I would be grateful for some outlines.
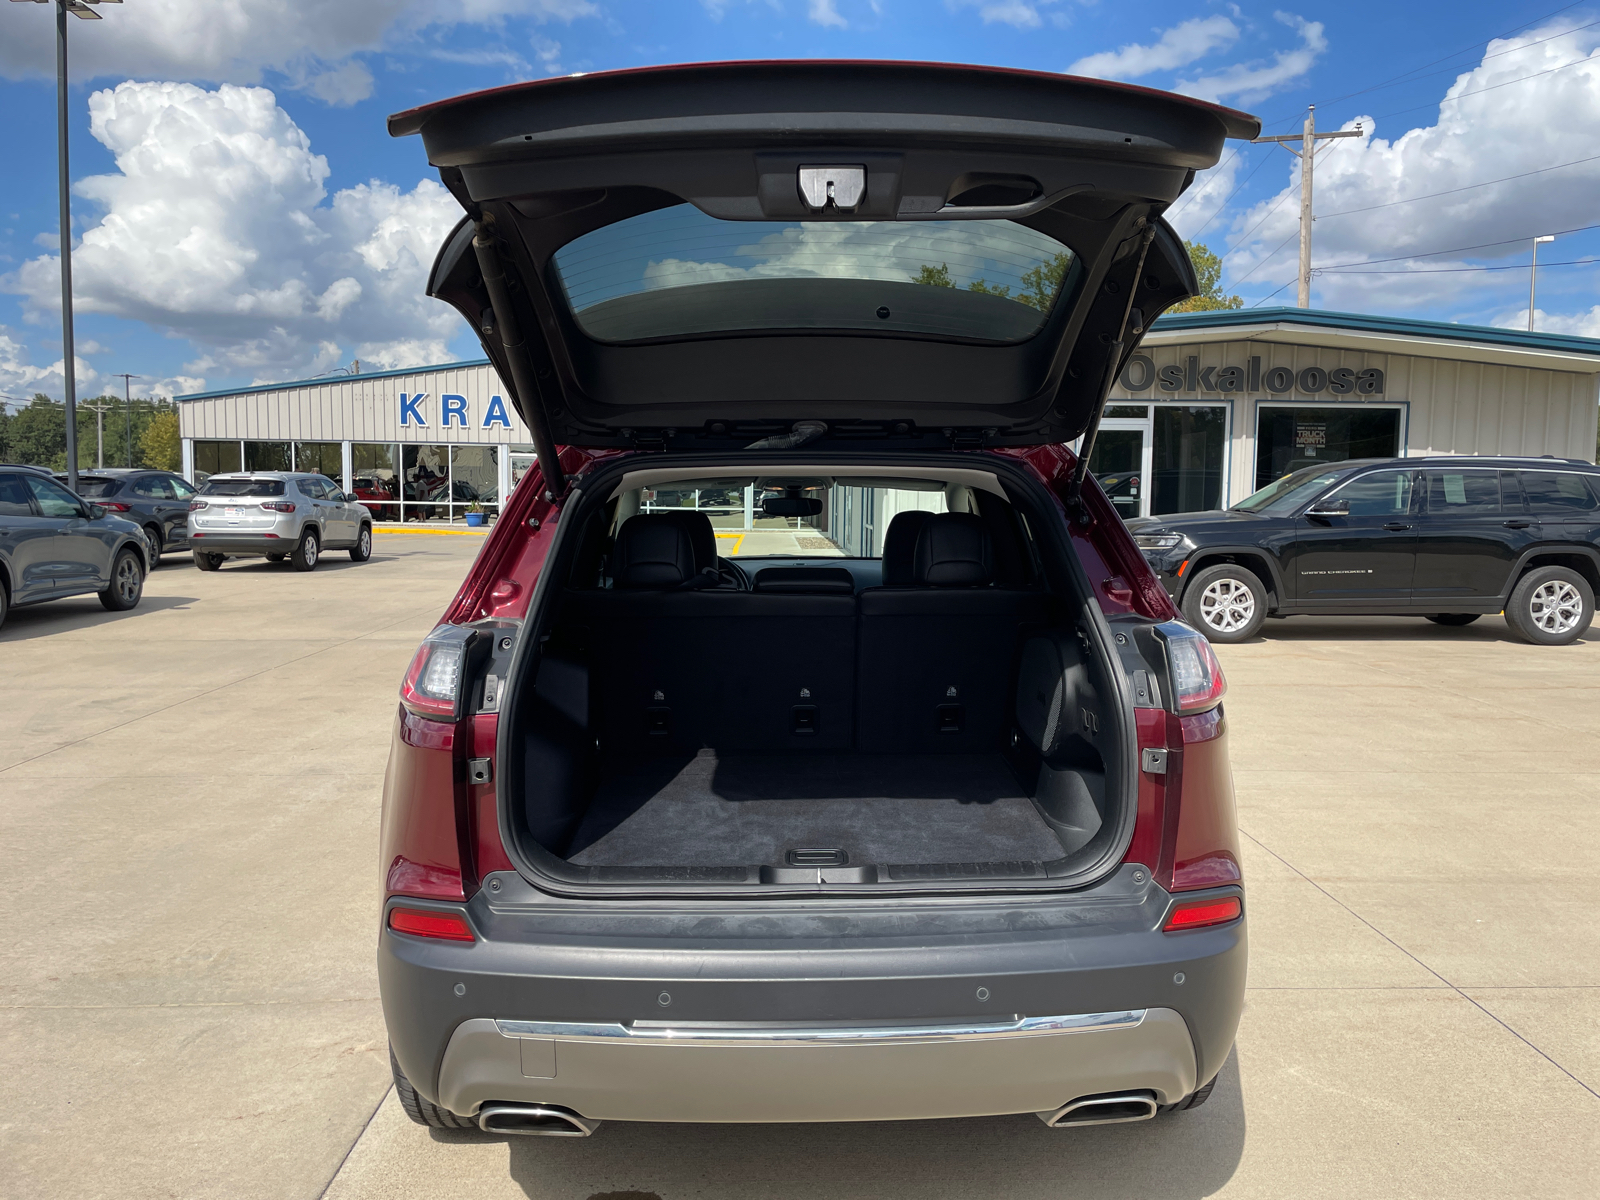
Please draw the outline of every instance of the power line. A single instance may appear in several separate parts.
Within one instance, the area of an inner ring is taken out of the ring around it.
[[[1457,101],[1523,82],[1578,65],[1594,61],[1586,55],[1562,65],[1542,71],[1454,96],[1446,96],[1437,103],[1440,108],[1445,103]],[[1388,117],[1436,107],[1430,103],[1378,115],[1373,118],[1374,122]]]
[[[1296,281],[1290,280],[1281,285],[1271,293],[1256,302],[1250,306],[1252,308],[1257,307],[1276,296],[1280,292],[1284,290],[1291,283]]]
[[[1372,211],[1383,208],[1449,195],[1565,168],[1590,162],[1600,161],[1600,154],[1549,167],[1536,169],[1509,176],[1419,196],[1406,198],[1365,207],[1322,214],[1317,219],[1321,219]]]
[[[1423,258],[1519,243],[1528,241],[1532,234],[1494,242],[1427,252],[1395,256],[1388,258],[1369,260],[1360,260],[1317,268],[1324,271],[1371,266],[1388,262],[1407,261]],[[1554,231],[1554,237],[1600,228],[1599,223],[1563,230]]]
[[[1252,274],[1284,248],[1288,242],[1298,236],[1298,230],[1284,239],[1273,251],[1261,259],[1242,276],[1238,279],[1231,281],[1230,286],[1240,286]]]
[[[1346,270],[1344,274],[1404,275],[1431,273],[1462,273],[1496,271],[1522,271],[1531,269],[1525,263],[1505,265],[1452,268],[1424,268],[1410,271],[1400,270],[1380,271]],[[1581,265],[1591,265],[1600,262],[1600,256],[1582,259],[1540,263],[1544,267],[1551,267]],[[1316,271],[1329,270],[1334,268],[1316,268]]]

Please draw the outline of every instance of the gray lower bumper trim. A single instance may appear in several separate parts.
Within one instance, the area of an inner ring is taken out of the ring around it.
[[[915,1119],[1053,1111],[1081,1096],[1147,1090],[1162,1104],[1187,1096],[1197,1086],[1195,1048],[1184,1018],[1169,1008],[1104,1013],[927,1024],[806,1024],[579,1023],[473,1019],[458,1024],[445,1051],[439,1078],[439,1103],[457,1114],[470,1117],[488,1102],[562,1106],[593,1120],[704,1122],[783,1122]]]

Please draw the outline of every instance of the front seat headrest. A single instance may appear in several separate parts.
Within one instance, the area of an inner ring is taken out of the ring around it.
[[[693,550],[695,571],[700,572],[710,569],[715,570],[719,564],[714,530],[709,518],[705,513],[690,509],[647,515],[660,516],[677,522],[688,532]]]
[[[693,543],[687,524],[677,519],[677,514],[640,514],[629,518],[619,531],[613,552],[612,571],[614,587],[624,589],[671,589],[680,587],[697,573]]]
[[[993,580],[993,565],[989,534],[981,518],[971,513],[952,512],[932,515],[923,525],[917,540],[913,571],[915,584],[922,586],[951,587],[987,586]]]
[[[884,586],[911,586],[914,581],[914,556],[918,537],[925,523],[934,513],[921,510],[908,510],[896,514],[891,521],[885,534],[882,552],[882,582]]]

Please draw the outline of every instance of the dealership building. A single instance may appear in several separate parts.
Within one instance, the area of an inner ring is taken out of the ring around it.
[[[1226,507],[1296,467],[1351,458],[1461,454],[1594,458],[1600,401],[1600,340],[1434,322],[1281,308],[1182,314],[1156,320],[1113,389],[1091,466],[1126,517]],[[459,520],[475,502],[491,513],[534,460],[530,437],[487,359],[178,396],[184,474],[193,481],[215,472],[248,469],[319,471],[356,491],[381,519]]]

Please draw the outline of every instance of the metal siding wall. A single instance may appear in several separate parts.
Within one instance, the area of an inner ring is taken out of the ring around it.
[[[376,378],[332,376],[328,381],[265,391],[239,393],[179,403],[181,436],[203,440],[228,439],[335,442],[401,442],[417,444],[526,444],[530,435],[507,398],[505,404],[512,427],[481,427],[491,395],[507,396],[496,374],[486,365]],[[399,394],[429,393],[423,407],[429,426],[399,426]],[[468,398],[468,426],[442,427],[442,395],[455,393]]]

